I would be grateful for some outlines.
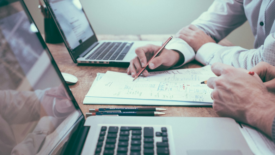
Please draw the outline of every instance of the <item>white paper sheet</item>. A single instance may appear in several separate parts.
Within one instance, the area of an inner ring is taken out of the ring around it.
[[[135,104],[139,103],[147,105],[151,103],[154,105],[170,105],[174,102],[176,102],[172,105],[203,105],[206,103],[207,106],[211,105],[212,101],[210,94],[213,91],[205,85],[199,83],[209,78],[215,76],[211,71],[210,65],[205,67],[194,69],[185,69],[175,70],[156,72],[150,73],[150,77],[140,77],[135,81],[133,81],[133,78],[125,73],[108,72],[104,75],[99,73],[91,88],[87,94],[84,100],[84,104]]]

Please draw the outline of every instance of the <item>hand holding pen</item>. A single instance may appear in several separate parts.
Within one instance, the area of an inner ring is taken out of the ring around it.
[[[180,64],[183,63],[184,59],[182,55],[178,52],[173,50],[169,50],[165,48],[161,51],[162,52],[156,56],[148,65],[148,66],[142,73],[143,76],[148,76],[149,74],[147,70],[148,69],[154,70],[157,69],[162,69],[160,70],[168,69],[174,66],[178,63]],[[137,73],[138,72],[143,68],[147,66],[148,61],[157,53],[161,46],[151,45],[146,45],[148,46],[141,47],[136,49],[136,51],[137,57],[136,57],[132,60],[131,61],[129,66],[127,70],[127,74],[133,76],[131,77],[136,77]]]

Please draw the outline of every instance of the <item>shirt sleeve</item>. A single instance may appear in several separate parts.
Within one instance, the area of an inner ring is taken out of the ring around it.
[[[205,65],[211,65],[216,62],[221,62],[235,67],[239,67],[247,69],[249,69],[253,67],[262,61],[266,62],[274,66],[275,66],[275,33],[271,33],[266,39],[263,45],[261,46],[257,49],[253,49],[249,50],[238,46],[233,46],[229,47],[218,45],[220,44],[212,43],[208,43],[203,45],[198,51],[195,58],[196,60]]]
[[[193,49],[183,40],[179,38],[173,38],[166,46],[165,48],[167,49],[176,51],[180,53],[184,56],[184,62],[181,64],[177,66],[174,66],[174,68],[177,68],[182,66],[187,63],[191,61],[195,58],[195,53]]]
[[[224,38],[231,32],[235,29],[243,24],[247,19],[245,15],[243,4],[243,0],[215,0],[208,10],[202,14],[199,18],[192,22],[192,24],[201,29],[208,35],[212,37],[216,42],[218,42]]]

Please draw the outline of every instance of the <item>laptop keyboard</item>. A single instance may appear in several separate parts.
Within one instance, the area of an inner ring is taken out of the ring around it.
[[[123,60],[126,55],[129,51],[133,44],[134,43],[122,42],[105,42],[99,46],[93,53],[89,55],[86,59],[91,60]]]
[[[170,155],[169,147],[167,129],[166,127],[161,127],[161,132],[155,132],[153,127],[136,127],[120,126],[122,127],[114,126],[106,127],[108,126],[102,126],[100,131],[96,149],[94,154],[97,155],[139,155],[143,154],[146,155]],[[155,139],[154,137],[161,137],[162,141],[154,143]]]

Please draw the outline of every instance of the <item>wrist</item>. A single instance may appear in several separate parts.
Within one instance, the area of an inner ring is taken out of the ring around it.
[[[180,52],[176,50],[173,50],[173,51],[176,55],[176,60],[174,65],[172,66],[179,66],[184,63],[185,59],[184,55]]]
[[[260,130],[267,135],[271,137],[272,137],[272,126],[275,115],[275,102],[274,94],[268,92],[264,92],[266,93],[258,100],[258,106],[255,107],[253,111],[254,114],[250,114],[250,116],[253,115],[256,117],[251,117],[250,121],[248,123]]]

